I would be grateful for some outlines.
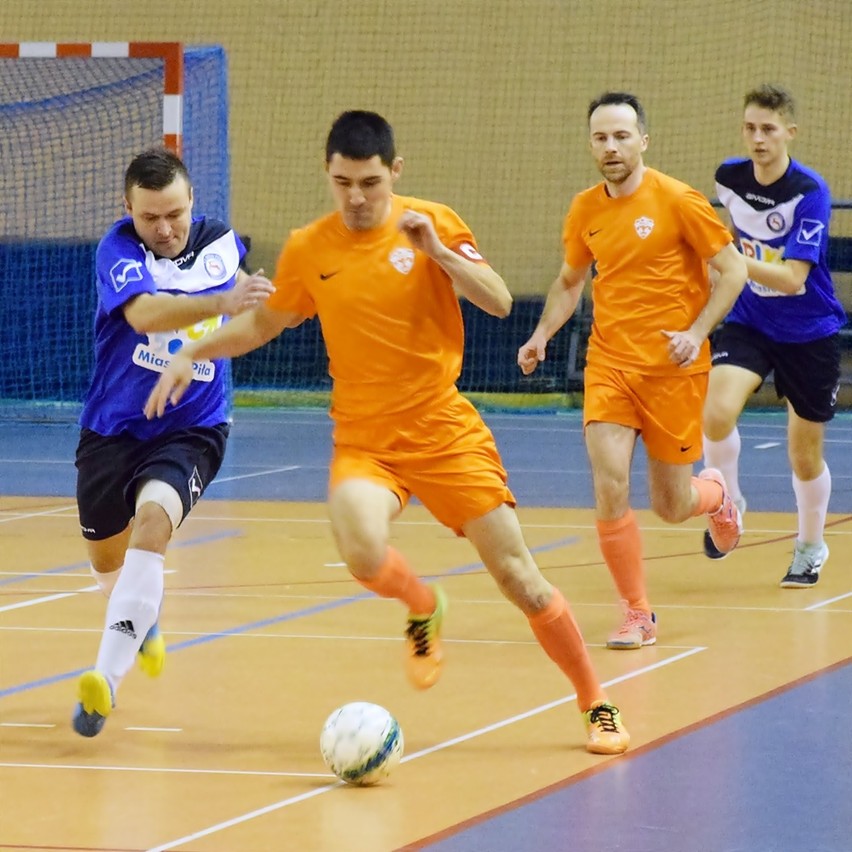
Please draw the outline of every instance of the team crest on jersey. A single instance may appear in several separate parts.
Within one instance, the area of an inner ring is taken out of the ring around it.
[[[767,227],[774,233],[781,233],[786,228],[786,222],[782,214],[777,211],[773,211],[768,214],[766,221]]]
[[[113,265],[110,270],[110,277],[114,288],[117,293],[121,291],[128,283],[141,280],[143,263],[137,260],[122,258]]]
[[[390,262],[398,272],[405,275],[409,273],[413,267],[414,263],[415,255],[413,250],[409,248],[398,247],[391,252],[389,258]]]
[[[651,233],[655,224],[653,219],[644,216],[636,219],[634,222],[634,227],[639,237],[645,240]]]
[[[225,277],[227,273],[226,265],[222,257],[215,253],[204,254],[203,261],[205,270],[210,277],[217,280]]]

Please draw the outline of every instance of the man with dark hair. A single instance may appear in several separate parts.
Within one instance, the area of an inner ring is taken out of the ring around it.
[[[713,540],[720,551],[729,552],[739,543],[740,521],[720,472],[709,467],[693,477],[693,464],[701,456],[701,413],[710,363],[707,336],[733,303],[745,283],[745,265],[728,232],[704,196],[688,186],[643,164],[648,141],[644,111],[635,95],[610,91],[590,104],[588,115],[591,150],[604,181],[574,197],[563,226],[564,263],[548,294],[541,318],[530,339],[518,351],[518,364],[529,375],[545,357],[546,344],[573,314],[593,261],[593,322],[584,375],[584,431],[594,482],[597,532],[601,551],[623,603],[624,619],[606,643],[611,649],[637,649],[656,642],[657,622],[647,594],[640,531],[629,502],[631,465],[637,438],[641,433],[648,457],[650,506],[661,519],[676,524],[694,516],[707,515]],[[705,264],[719,272],[719,280],[711,293]]]
[[[580,632],[562,593],[543,577],[523,539],[504,468],[492,435],[475,409],[456,389],[463,355],[463,325],[458,299],[460,295],[491,315],[507,316],[513,300],[504,282],[481,255],[470,229],[453,210],[441,204],[393,194],[404,163],[395,151],[391,126],[374,112],[352,111],[339,116],[327,137],[326,171],[337,210],[290,234],[282,250],[275,275],[276,292],[270,300],[178,354],[158,382],[145,411],[152,417],[168,414],[168,404],[179,404],[193,380],[192,358],[245,354],[316,314],[320,318],[333,378],[331,415],[335,423],[329,504],[333,537],[353,577],[366,588],[383,597],[399,599],[409,611],[406,637],[408,678],[423,690],[437,683],[443,660],[440,637],[446,606],[444,591],[423,582],[389,541],[390,524],[415,494],[441,523],[470,540],[504,595],[523,612],[541,646],[573,683],[587,730],[586,748],[593,753],[621,753],[628,747],[629,736],[596,676]]]
[[[716,171],[716,193],[727,210],[747,264],[749,281],[724,323],[712,336],[713,361],[704,413],[704,460],[721,470],[742,513],[746,505],[739,486],[738,465],[741,443],[736,423],[747,401],[773,370],[777,397],[787,399],[788,425],[788,450],[798,514],[798,532],[791,563],[780,584],[784,588],[809,588],[816,583],[829,554],[823,534],[831,491],[831,475],[823,455],[825,424],[834,417],[840,378],[839,330],[846,322],[845,312],[835,293],[827,261],[831,198],[823,177],[789,157],[788,147],[797,132],[793,97],[784,88],[766,83],[745,95],[742,133],[749,156],[725,160]],[[723,556],[705,532],[704,551],[711,559]]]
[[[192,216],[192,188],[186,167],[178,157],[164,149],[151,149],[137,156],[126,170],[124,203],[128,215],[115,223],[99,243],[96,255],[97,309],[95,319],[95,365],[80,419],[81,433],[76,455],[78,512],[94,578],[108,600],[105,627],[94,669],[81,675],[72,723],[79,735],[97,736],[114,705],[118,687],[138,652],[141,668],[152,677],[160,674],[166,651],[157,621],[164,589],[164,555],[172,535],[217,473],[223,458],[227,434],[224,362],[196,360],[191,367],[198,381],[180,404],[170,409],[164,419],[151,423],[142,410],[155,381],[181,346],[221,326],[223,315],[238,315],[264,301],[274,288],[262,274],[250,276],[238,268],[246,250],[232,229],[217,220]]]

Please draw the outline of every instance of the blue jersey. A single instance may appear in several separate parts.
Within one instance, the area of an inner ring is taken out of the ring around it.
[[[755,179],[752,161],[747,158],[733,158],[725,161],[716,171],[716,191],[719,199],[728,211],[744,255],[761,261],[779,263],[783,260],[801,260],[812,264],[803,288],[795,294],[784,294],[750,279],[726,319],[755,328],[771,339],[780,342],[802,343],[834,335],[846,322],[846,313],[836,296],[827,261],[831,201],[828,186],[819,174],[792,159],[786,173],[770,186],[764,186]]]
[[[96,278],[98,297],[94,328],[95,358],[92,381],[84,402],[80,425],[103,435],[127,434],[145,440],[179,429],[219,424],[226,420],[225,375],[227,360],[201,361],[194,363],[194,379],[177,406],[168,406],[164,417],[146,420],[143,407],[160,374],[169,363],[169,357],[189,341],[201,338],[222,324],[222,316],[214,316],[183,329],[167,332],[136,333],[124,317],[123,306],[141,294],[212,295],[232,288],[245,248],[234,232],[219,221],[202,217],[193,219],[186,248],[180,256],[173,259],[158,257],[140,240],[129,216],[116,222],[99,243],[96,254]]]

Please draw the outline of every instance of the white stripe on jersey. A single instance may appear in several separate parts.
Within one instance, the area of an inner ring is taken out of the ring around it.
[[[728,211],[735,226],[754,239],[764,241],[777,240],[788,234],[794,221],[795,209],[804,196],[800,193],[788,201],[780,203],[770,209],[756,210],[731,189],[717,183],[716,190],[718,198]],[[774,219],[784,224],[777,230],[772,230],[767,223],[771,213],[780,214],[781,219]]]
[[[184,269],[176,265],[172,260],[165,258],[156,259],[150,250],[145,250],[145,264],[154,281],[158,291],[178,291],[186,293],[196,293],[223,285],[236,274],[239,267],[239,254],[233,229],[202,248],[191,267]]]

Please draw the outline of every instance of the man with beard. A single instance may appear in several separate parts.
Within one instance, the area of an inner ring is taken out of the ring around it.
[[[604,180],[574,197],[563,226],[564,263],[548,294],[540,320],[530,339],[518,351],[518,364],[529,375],[545,357],[546,344],[574,313],[593,262],[593,321],[584,376],[584,433],[594,481],[597,533],[602,553],[625,609],[622,622],[606,643],[611,649],[635,649],[656,642],[657,627],[646,589],[640,530],[629,502],[630,469],[637,436],[641,434],[648,456],[649,497],[652,509],[664,521],[676,523],[705,514],[714,545],[728,554],[738,543],[742,521],[718,470],[708,468],[693,476],[693,465],[702,455],[701,415],[710,365],[708,335],[728,311],[745,284],[746,266],[729,233],[705,197],[691,187],[643,164],[643,154],[648,144],[645,111],[635,95],[609,91],[588,105],[591,151]],[[710,286],[707,263],[719,274],[714,287]]]

